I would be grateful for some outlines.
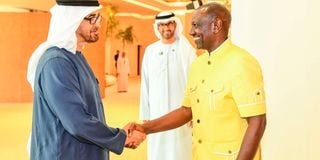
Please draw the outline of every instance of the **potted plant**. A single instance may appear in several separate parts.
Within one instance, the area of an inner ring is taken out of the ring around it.
[[[117,7],[110,4],[106,5],[105,4],[105,7],[103,7],[102,11],[103,15],[104,18],[105,16],[106,21],[106,37],[110,38],[112,35],[114,29],[119,25],[119,21],[116,19],[116,15],[118,11],[117,12],[118,8]]]
[[[122,47],[124,51],[126,44],[132,44],[134,40],[135,39],[136,39],[135,35],[133,33],[133,26],[130,26],[124,29],[120,29],[116,35],[116,38],[121,40],[122,42]]]

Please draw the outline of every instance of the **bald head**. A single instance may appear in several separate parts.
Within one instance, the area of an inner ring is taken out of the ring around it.
[[[231,21],[231,17],[230,13],[227,8],[222,5],[218,3],[209,3],[202,6],[195,11],[192,18],[192,27],[190,31],[190,35],[193,36],[198,49],[205,49],[209,51],[210,52],[214,50],[219,46],[228,38],[228,34]]]
[[[225,33],[227,37],[231,21],[231,15],[228,9],[224,6],[218,3],[208,3],[197,9],[201,12],[204,13],[207,17],[208,18],[212,19],[221,20],[222,22],[222,32],[226,32]]]

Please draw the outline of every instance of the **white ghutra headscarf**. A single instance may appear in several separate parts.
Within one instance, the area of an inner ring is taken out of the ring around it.
[[[75,33],[80,24],[84,17],[93,12],[101,8],[101,6],[73,6],[55,5],[50,11],[52,15],[51,18],[48,36],[46,41],[39,45],[39,47],[35,50],[31,56],[29,61],[27,75],[27,79],[31,86],[34,91],[35,74],[36,70],[39,60],[46,50],[51,47],[56,46],[60,48],[64,48],[69,51],[75,54],[77,45],[76,33]]]
[[[154,31],[156,35],[159,39],[162,39],[162,37],[159,31],[158,30],[158,25],[161,23],[168,23],[170,21],[175,21],[176,25],[175,33],[176,37],[184,36],[182,35],[183,27],[181,22],[179,18],[175,17],[175,14],[172,12],[166,11],[162,11],[164,12],[160,12],[155,18],[155,23],[153,24],[154,28]]]

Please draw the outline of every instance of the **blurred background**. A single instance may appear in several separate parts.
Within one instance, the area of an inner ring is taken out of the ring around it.
[[[267,114],[268,122],[266,131],[262,141],[263,159],[268,160],[320,160],[319,148],[316,144],[320,144],[320,86],[320,54],[318,50],[320,33],[320,1],[316,0],[270,0],[266,1],[246,0],[202,0],[201,3],[218,2],[228,7],[231,11],[233,17],[231,29],[231,35],[233,42],[252,53],[259,61],[263,70],[267,102]],[[185,34],[192,44],[194,40],[188,35],[192,13],[199,5],[199,0],[99,0],[103,6],[102,12],[105,18],[102,25],[99,42],[89,45],[85,48],[84,53],[99,80],[101,92],[103,96],[107,121],[111,126],[122,127],[129,121],[138,121],[139,92],[141,63],[145,47],[157,39],[153,32],[154,16],[161,11],[170,10],[177,14],[183,23]],[[0,160],[27,160],[26,145],[31,126],[32,114],[32,91],[26,79],[27,66],[30,55],[39,44],[46,40],[50,17],[49,9],[55,4],[55,0],[0,0],[0,127]],[[129,57],[131,70],[129,92],[122,94],[117,93],[114,83],[115,67],[114,55],[116,50],[125,51]],[[127,150],[120,156],[112,155],[112,160],[146,160],[146,142],[138,150]],[[119,36],[119,32],[131,35],[132,39]]]

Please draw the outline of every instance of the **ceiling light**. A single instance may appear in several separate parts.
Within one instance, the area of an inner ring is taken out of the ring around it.
[[[156,11],[161,12],[162,10],[156,7],[146,4],[145,3],[134,0],[122,0],[129,3],[134,4],[138,6],[139,6],[149,9]]]
[[[116,16],[123,17],[134,17],[140,19],[154,19],[154,16],[147,15],[143,15],[135,13],[117,13]]]
[[[171,7],[182,7],[186,6],[186,4],[190,3],[188,2],[165,2],[162,0],[154,0],[157,2],[163,4],[161,5],[165,5]]]
[[[190,2],[187,6],[186,4],[186,8],[189,10],[192,9],[196,9],[201,6],[203,5],[201,4],[203,4],[201,0],[191,0],[191,4]]]

